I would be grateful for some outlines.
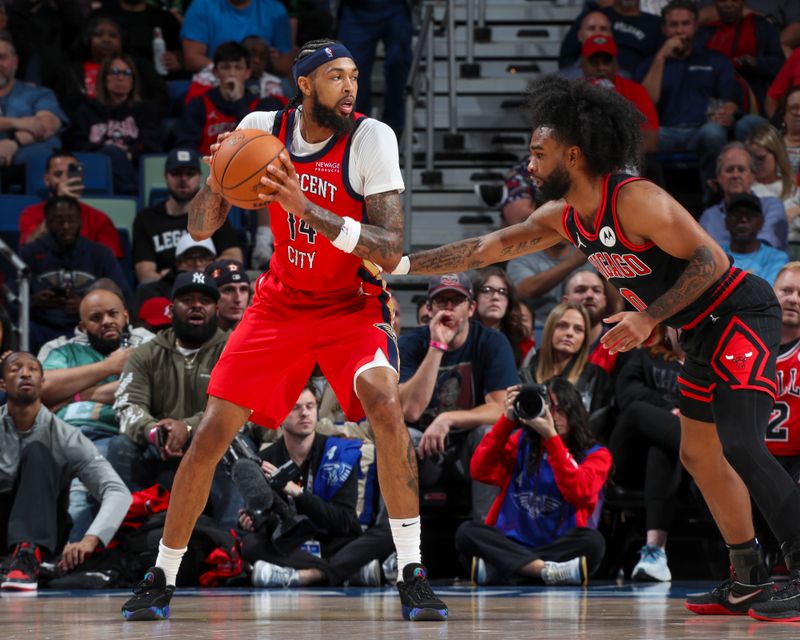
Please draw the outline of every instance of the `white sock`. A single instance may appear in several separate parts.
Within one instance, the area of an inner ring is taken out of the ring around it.
[[[415,518],[405,519],[397,519],[389,518],[390,525],[393,539],[397,553],[398,582],[403,580],[403,569],[406,565],[414,563],[421,563],[421,553],[420,549],[421,541],[421,533],[420,516]]]
[[[180,549],[173,549],[165,546],[162,539],[159,543],[159,550],[155,566],[162,569],[165,573],[167,585],[175,586],[176,578],[183,557],[187,551],[187,547]]]

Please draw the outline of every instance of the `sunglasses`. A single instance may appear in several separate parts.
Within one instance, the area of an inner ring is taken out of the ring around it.
[[[133,71],[129,69],[112,68],[108,70],[107,75],[112,76],[116,76],[133,77]]]

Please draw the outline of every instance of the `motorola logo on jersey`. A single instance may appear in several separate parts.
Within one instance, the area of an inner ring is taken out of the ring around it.
[[[632,253],[623,254],[603,252],[596,252],[586,258],[591,265],[602,275],[607,279],[616,278],[633,278],[650,275],[653,271],[647,264],[642,261],[640,257]],[[602,229],[599,236],[602,238]]]
[[[328,200],[333,203],[335,199],[336,192],[339,187],[313,174],[300,174],[299,178],[301,190],[321,197]]]
[[[599,232],[598,236],[603,245],[609,248],[615,246],[616,242],[616,237],[614,231],[608,226],[604,226]]]

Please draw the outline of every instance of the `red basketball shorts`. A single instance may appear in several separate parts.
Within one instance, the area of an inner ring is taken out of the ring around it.
[[[360,372],[375,366],[389,366],[399,371],[399,358],[396,337],[391,327],[390,294],[370,285],[376,295],[363,295],[356,286],[351,294],[331,296],[314,292],[296,291],[265,272],[257,281],[252,303],[233,332],[211,375],[208,394],[253,410],[250,420],[266,428],[277,428],[294,406],[315,365],[319,365],[349,420],[361,420],[364,413],[355,391],[355,379]]]

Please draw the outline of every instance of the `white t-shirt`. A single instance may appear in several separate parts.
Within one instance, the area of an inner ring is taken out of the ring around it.
[[[351,186],[354,192],[364,197],[390,191],[404,191],[403,179],[399,164],[398,146],[394,132],[389,126],[375,119],[368,118],[359,125],[353,136],[348,170]],[[297,110],[292,138],[292,154],[301,157],[311,155],[320,151],[328,144],[330,138],[318,143],[309,143],[304,140],[300,131],[302,110]],[[238,125],[238,129],[254,128],[271,132],[278,112],[251,112]]]

